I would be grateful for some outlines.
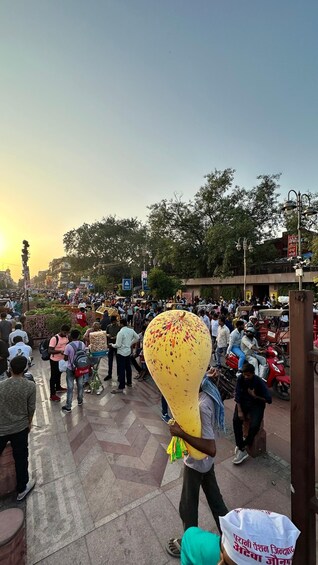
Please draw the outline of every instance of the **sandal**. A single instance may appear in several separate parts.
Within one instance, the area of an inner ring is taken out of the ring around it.
[[[168,543],[166,546],[166,550],[170,556],[177,558],[180,558],[181,554],[181,539],[176,539],[170,538]]]

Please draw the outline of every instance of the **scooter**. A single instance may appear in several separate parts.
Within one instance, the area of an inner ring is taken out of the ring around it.
[[[265,353],[267,365],[261,373],[261,377],[266,383],[268,388],[273,388],[278,397],[284,400],[290,400],[290,384],[291,386],[290,376],[285,373],[284,361],[278,357],[277,351],[271,346],[267,346]],[[231,378],[236,380],[236,374],[238,370],[238,358],[235,354],[231,353],[226,357],[226,363],[227,367],[231,372]],[[260,368],[264,368],[260,366]]]

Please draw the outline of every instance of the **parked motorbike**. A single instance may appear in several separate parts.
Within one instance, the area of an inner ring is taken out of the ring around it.
[[[266,382],[268,388],[272,388],[279,398],[286,400],[290,400],[290,376],[286,374],[283,359],[279,358],[278,354],[274,347],[268,346],[264,354],[267,362],[267,369],[261,378]],[[238,358],[235,354],[231,353],[226,358],[226,364],[227,368],[224,370],[228,372],[227,378],[232,380],[233,385],[236,380],[236,374],[238,370]]]

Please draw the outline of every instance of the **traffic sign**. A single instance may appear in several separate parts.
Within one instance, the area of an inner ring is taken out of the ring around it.
[[[132,289],[132,280],[127,278],[123,278],[122,281],[122,289],[126,291],[131,291]]]
[[[143,278],[142,281],[142,289],[146,291],[149,290],[148,282],[148,278]]]

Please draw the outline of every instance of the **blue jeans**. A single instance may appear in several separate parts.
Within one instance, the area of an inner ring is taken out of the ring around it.
[[[77,388],[77,398],[78,402],[82,402],[83,400],[83,376],[76,378],[75,379],[74,372],[68,368],[66,373],[67,393],[67,397],[66,404],[67,408],[71,408],[72,404],[73,392],[74,384],[74,380],[76,380]]]
[[[238,357],[239,357],[238,368],[238,370],[242,370],[242,369],[244,362],[246,359],[245,355],[241,349],[237,346],[233,346],[231,351]]]

